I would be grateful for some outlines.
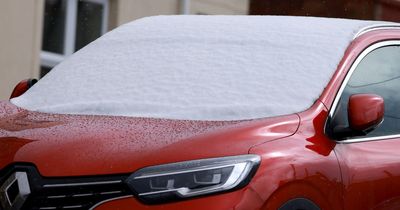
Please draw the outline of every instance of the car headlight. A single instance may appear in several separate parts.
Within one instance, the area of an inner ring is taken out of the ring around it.
[[[260,162],[260,157],[256,155],[242,155],[236,156],[189,161],[148,167],[141,169],[129,176],[126,182],[139,199],[147,203],[158,203],[171,201],[208,194],[236,189],[246,185],[254,174]]]

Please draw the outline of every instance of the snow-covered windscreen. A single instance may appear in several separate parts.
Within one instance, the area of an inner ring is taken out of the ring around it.
[[[12,100],[15,105],[29,110],[50,113],[68,114],[109,115],[194,120],[237,120],[261,118],[300,112],[310,107],[319,96],[330,79],[352,38],[361,28],[376,23],[363,21],[304,17],[255,16],[158,16],[138,20],[124,25],[106,34],[71,56],[56,67],[25,94]]]

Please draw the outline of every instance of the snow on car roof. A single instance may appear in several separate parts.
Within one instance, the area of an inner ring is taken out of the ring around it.
[[[346,48],[360,29],[378,22],[324,18],[276,16],[156,16],[138,20],[124,25],[106,34],[74,54],[56,67],[25,94],[10,101],[15,105],[29,110],[49,113],[126,116],[194,120],[239,120],[261,118],[295,113],[308,109],[319,96],[330,79],[342,57]]]

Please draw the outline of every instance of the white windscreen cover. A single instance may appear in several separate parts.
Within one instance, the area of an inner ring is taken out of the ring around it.
[[[70,114],[126,116],[194,120],[237,120],[261,118],[295,113],[308,109],[320,95],[327,84],[344,54],[346,48],[360,29],[376,23],[364,21],[305,17],[253,16],[157,16],[142,19],[123,25],[101,37],[71,56],[56,67],[25,94],[12,100],[13,104],[29,110],[49,113]]]

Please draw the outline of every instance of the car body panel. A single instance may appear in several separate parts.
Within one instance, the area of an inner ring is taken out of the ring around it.
[[[196,210],[213,209],[224,210],[222,209],[251,210],[255,210],[260,209],[264,202],[251,188],[245,186],[245,188],[232,192],[225,193],[212,196],[202,197],[196,198],[189,200],[171,203],[160,205],[146,205],[141,203],[134,198],[125,198],[107,202],[98,206],[95,210],[107,210],[112,209],[125,210],[138,209],[161,210],[166,210],[187,209]]]
[[[31,112],[18,108],[8,102],[1,102],[0,107],[2,115],[0,123],[0,147],[4,148],[0,160],[0,168],[16,162],[29,162],[35,164],[42,176],[79,176],[124,173],[131,173],[145,166],[196,159],[247,154],[249,148],[253,145],[291,135],[297,130],[299,119],[297,115],[249,121],[230,121],[222,122],[168,120],[121,117],[89,116],[59,115]]]
[[[400,162],[399,153],[400,139],[395,138],[381,141],[374,141],[346,144],[338,144],[335,149],[337,153],[342,170],[343,175],[344,195],[344,199],[345,209],[400,209]]]
[[[369,46],[377,42],[385,41],[390,40],[400,40],[400,26],[399,29],[381,29],[373,31],[368,32],[361,35],[352,41],[345,52],[345,53],[337,68],[337,70],[333,75],[331,80],[319,98],[328,108],[330,110],[333,104],[333,102],[340,87],[351,66],[361,52]]]
[[[400,209],[400,161],[398,149],[400,146],[400,139],[396,138],[384,139],[377,141],[358,142],[343,144],[339,143],[335,148],[342,171],[343,181],[343,187],[344,209]],[[323,98],[326,105],[331,109],[335,95],[333,93],[337,92],[347,72],[359,54],[368,47],[378,42],[393,40],[400,40],[400,29],[384,29],[372,31],[364,34],[359,37],[350,45],[342,62],[339,68],[340,75],[335,75],[339,78],[330,84],[332,93],[327,93]]]
[[[130,209],[125,206],[140,209],[203,209],[206,207],[210,209],[236,209],[251,210],[255,209],[272,210],[278,209],[281,205],[290,199],[295,198],[306,198],[314,202],[323,209],[332,210],[338,210],[343,208],[341,176],[340,170],[334,150],[336,143],[325,137],[323,123],[327,115],[327,110],[321,102],[317,102],[311,109],[299,114],[302,120],[299,129],[294,135],[277,140],[268,141],[254,146],[249,150],[249,154],[258,154],[262,158],[260,167],[250,183],[244,188],[233,192],[225,193],[213,196],[197,198],[187,201],[178,202],[162,205],[147,205],[141,204],[136,198],[126,198],[108,202],[98,206],[96,209],[109,209],[113,208]]]
[[[301,121],[299,129],[296,134],[280,141],[274,141],[252,148],[250,153],[258,154],[262,156],[262,163],[250,186],[256,189],[260,196],[267,201],[262,209],[277,209],[284,203],[289,200],[295,198],[306,198],[312,201],[322,209],[342,209],[342,199],[341,194],[342,190],[340,170],[334,150],[336,144],[324,135],[324,122],[327,116],[327,110],[322,103],[317,102],[312,108],[305,112],[299,114]]]

